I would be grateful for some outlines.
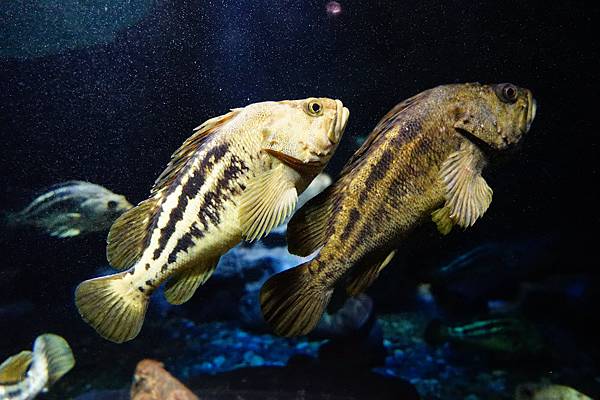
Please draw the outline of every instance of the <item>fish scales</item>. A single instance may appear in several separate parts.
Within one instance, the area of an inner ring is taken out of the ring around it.
[[[333,185],[302,207],[288,223],[288,243],[290,252],[305,257],[318,251],[314,259],[270,278],[261,289],[261,306],[264,318],[279,335],[291,336],[308,333],[318,322],[335,289],[345,290],[348,295],[354,296],[368,288],[393,257],[402,240],[431,217],[442,234],[448,234],[452,226],[469,227],[485,213],[491,201],[492,192],[480,173],[487,164],[489,153],[500,151],[517,142],[528,131],[535,114],[535,102],[530,91],[510,84],[487,85],[475,84],[453,84],[427,90],[399,104],[383,117],[364,143],[350,159]]]
[[[323,98],[310,98],[302,100],[256,103],[209,120],[196,129],[194,134],[174,153],[167,168],[156,181],[149,198],[119,218],[112,227],[108,237],[107,256],[112,266],[125,272],[82,282],[76,290],[76,303],[82,317],[104,337],[116,343],[133,339],[141,329],[150,295],[166,281],[164,295],[171,304],[181,304],[189,300],[197,288],[209,278],[223,254],[242,240],[256,240],[265,235],[292,213],[299,195],[324,168],[337,147],[350,113],[340,101]]]
[[[349,254],[348,263],[358,263],[372,248],[384,243],[398,241],[401,233],[419,219],[426,217],[426,211],[434,209],[443,199],[443,186],[436,181],[440,162],[459,146],[459,139],[449,131],[443,130],[438,136],[432,133],[441,131],[437,125],[423,120],[417,109],[409,120],[396,119],[386,124],[388,130],[381,140],[365,154],[371,162],[363,164],[348,177],[348,192],[358,193],[358,197],[348,196],[338,212],[334,212],[331,224],[333,228],[328,245],[320,254],[325,263],[336,261],[340,252]],[[380,252],[390,251],[391,243]],[[425,153],[429,157],[421,157]]]
[[[227,152],[229,146],[225,143],[212,143],[209,148],[199,153],[194,162],[177,182],[165,199],[150,241],[149,247],[154,249],[141,259],[139,263],[152,262],[156,265],[155,271],[148,271],[153,275],[152,282],[158,282],[162,274],[168,274],[180,264],[185,262],[190,253],[205,251],[223,251],[219,248],[231,247],[231,242],[237,242],[242,239],[237,235],[228,242],[212,241],[201,241],[206,237],[210,238],[210,230],[227,229],[227,209],[233,208],[237,205],[235,197],[241,194],[248,178],[247,173],[252,162],[248,156],[246,161]]]

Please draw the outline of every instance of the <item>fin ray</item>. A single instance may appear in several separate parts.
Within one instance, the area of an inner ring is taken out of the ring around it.
[[[492,200],[493,191],[487,184],[481,173],[485,164],[485,160],[479,150],[472,144],[463,144],[459,150],[451,154],[443,164],[440,170],[440,178],[446,189],[446,201],[444,208],[448,209],[449,215],[445,216],[446,211],[440,211],[436,216],[438,229],[448,230],[448,217],[453,223],[465,228],[472,226],[487,210]]]
[[[296,205],[298,197],[297,192],[290,174],[298,174],[282,164],[279,165],[252,179],[243,194],[240,202],[239,211],[243,237],[248,241],[257,240],[266,235],[275,227],[282,223],[293,211]]]
[[[217,132],[221,127],[227,123],[239,113],[240,109],[233,109],[229,113],[209,119],[194,129],[194,133],[172,154],[170,162],[166,168],[157,179],[151,191],[151,195],[158,193],[170,185],[182,169],[208,138]]]
[[[22,381],[25,377],[28,369],[32,361],[32,351],[23,351],[10,357],[0,365],[0,385],[4,385],[13,384]]]
[[[107,258],[111,266],[119,270],[124,270],[133,266],[140,258],[144,250],[150,230],[155,214],[159,211],[161,199],[156,196],[143,201],[133,208],[121,215],[113,224],[109,232],[107,240]]]
[[[272,327],[276,334],[283,336],[293,336],[304,335],[312,331],[319,321],[331,297],[333,290],[317,287],[308,266],[309,262],[277,274],[268,279],[261,289],[260,296],[261,307],[264,319]]]
[[[302,256],[308,256],[325,244],[334,207],[335,185],[329,187],[309,201],[294,214],[288,224],[287,235],[288,249],[290,253]]]
[[[361,268],[350,278],[349,283],[346,288],[346,291],[349,296],[353,297],[365,291],[378,277],[381,272],[392,260],[397,250],[393,250],[383,259],[375,263]]]
[[[46,359],[48,372],[48,386],[52,385],[73,368],[75,361],[72,351],[66,340],[58,335],[50,334],[44,334],[37,338],[34,345],[34,357],[40,354]]]
[[[136,337],[141,329],[149,300],[148,295],[135,290],[125,279],[127,272],[93,279],[82,282],[77,288],[75,294],[76,305],[82,318],[89,324],[103,337],[113,342],[120,343],[130,340]]]
[[[219,260],[218,258],[197,264],[192,267],[178,273],[172,277],[167,283],[164,290],[165,297],[170,304],[178,305],[187,302],[194,294],[198,287],[205,283],[215,270]]]

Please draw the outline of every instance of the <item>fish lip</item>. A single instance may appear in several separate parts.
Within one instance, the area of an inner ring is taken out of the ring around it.
[[[335,119],[332,123],[329,131],[327,135],[329,140],[332,144],[336,144],[340,141],[342,134],[345,129],[348,119],[349,115],[349,111],[343,104],[339,99],[335,99],[336,107]]]
[[[527,90],[527,100],[528,106],[526,118],[526,122],[525,126],[524,133],[528,132],[535,118],[537,109],[537,102],[532,93],[530,90]]]

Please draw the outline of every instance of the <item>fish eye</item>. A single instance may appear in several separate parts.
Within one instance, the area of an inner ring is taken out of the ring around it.
[[[323,108],[322,104],[318,101],[310,101],[307,106],[307,111],[309,115],[313,116],[317,116],[321,114],[323,110]]]
[[[107,203],[107,206],[109,209],[113,209],[117,207],[117,202],[113,200],[109,200]]]
[[[508,84],[503,84],[498,86],[496,92],[497,96],[504,102],[509,103],[513,103],[517,100],[518,94],[518,90],[516,86],[506,83]]]

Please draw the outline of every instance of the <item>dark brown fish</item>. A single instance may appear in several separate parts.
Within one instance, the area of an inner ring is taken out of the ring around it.
[[[289,252],[306,257],[320,248],[318,255],[312,260],[275,276],[267,281],[261,291],[261,302],[264,318],[278,334],[288,336],[305,334],[311,331],[319,320],[335,288],[342,286],[351,297],[368,288],[392,258],[399,243],[416,227],[432,217],[441,233],[447,234],[454,225],[469,227],[486,212],[493,192],[481,175],[491,153],[503,150],[520,140],[529,129],[535,115],[535,102],[530,91],[510,84],[484,85],[475,83],[440,86],[421,93],[395,106],[378,124],[363,145],[348,162],[335,183],[300,209],[292,219],[288,227]]]

